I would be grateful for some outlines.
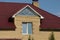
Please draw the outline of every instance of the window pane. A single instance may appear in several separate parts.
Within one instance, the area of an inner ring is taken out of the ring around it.
[[[28,34],[32,34],[32,23],[28,23]]]
[[[23,23],[22,26],[23,28],[22,29],[23,31],[21,32],[26,33],[27,33],[27,23]]]

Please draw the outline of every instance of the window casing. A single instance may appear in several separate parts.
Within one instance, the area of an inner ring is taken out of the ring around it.
[[[30,22],[23,22],[22,25],[22,34],[25,35],[32,34],[32,23]]]

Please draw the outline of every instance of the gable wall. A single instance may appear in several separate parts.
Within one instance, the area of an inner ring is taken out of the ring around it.
[[[15,17],[15,24],[17,28],[17,31],[19,31],[20,34],[19,34],[20,36],[23,40],[27,40],[29,36],[29,35],[22,35],[22,22],[32,22],[33,25],[33,34],[31,35],[31,38],[33,37],[33,38],[35,38],[35,36],[39,37],[39,36],[37,36],[39,34],[40,17],[37,16],[17,16]],[[37,34],[37,35],[36,35]],[[36,39],[35,40],[36,40]]]

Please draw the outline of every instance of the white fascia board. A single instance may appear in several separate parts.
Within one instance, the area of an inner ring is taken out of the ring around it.
[[[40,19],[44,19],[45,18],[41,15],[31,7],[28,5],[25,6],[25,7],[20,10],[12,16],[14,19],[15,15],[16,15],[26,8],[27,7],[28,7],[36,13],[42,18]]]
[[[12,17],[14,18],[15,16],[16,15],[26,8],[28,6],[25,6],[25,7],[15,13]]]
[[[44,19],[45,18],[41,15],[31,7],[28,5],[27,6],[36,13],[42,18],[40,19]]]

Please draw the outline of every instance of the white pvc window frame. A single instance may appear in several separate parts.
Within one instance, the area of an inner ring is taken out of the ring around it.
[[[27,29],[26,30],[27,32],[26,33],[23,33],[23,29],[22,29],[22,33],[23,35],[31,35],[28,33],[28,23],[31,23],[31,25],[33,24],[31,22],[24,22],[21,24],[26,23],[27,24]],[[22,28],[23,28],[23,27]],[[32,34],[32,33],[31,34]]]

